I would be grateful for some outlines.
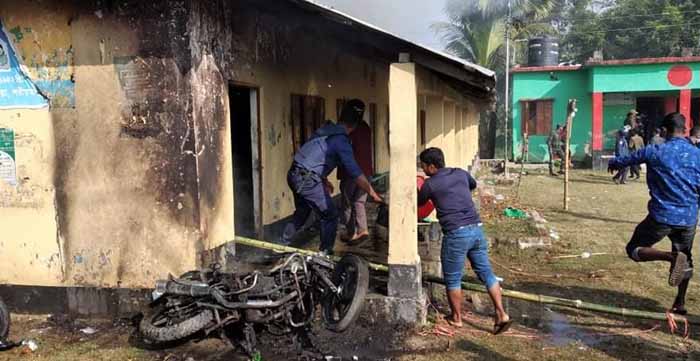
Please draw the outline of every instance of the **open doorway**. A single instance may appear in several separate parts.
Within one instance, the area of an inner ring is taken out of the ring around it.
[[[258,91],[254,88],[232,85],[229,88],[229,100],[230,108],[234,195],[234,220],[235,234],[239,236],[254,238],[259,236],[261,220],[260,207],[260,182],[258,122]]]
[[[642,121],[643,121],[645,137],[645,143],[648,143],[651,138],[654,129],[660,127],[664,116],[665,108],[665,99],[662,97],[655,96],[657,97],[636,97],[636,108]]]

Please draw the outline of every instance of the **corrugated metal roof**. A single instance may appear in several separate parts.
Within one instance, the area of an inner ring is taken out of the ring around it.
[[[322,11],[341,17],[350,22],[348,25],[358,24],[364,27],[384,34],[411,45],[422,49],[438,57],[460,64],[468,71],[474,72],[475,71],[486,77],[495,78],[495,72],[487,68],[481,66],[444,52],[439,51],[423,45],[408,40],[370,23],[354,17],[329,6],[318,2],[314,0],[294,0],[309,4],[317,8]]]

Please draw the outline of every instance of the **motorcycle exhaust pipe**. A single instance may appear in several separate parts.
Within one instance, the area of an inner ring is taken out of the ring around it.
[[[210,288],[208,284],[203,282],[183,281],[161,280],[157,280],[152,297],[154,301],[166,294],[178,295],[196,297],[208,296],[210,293]]]

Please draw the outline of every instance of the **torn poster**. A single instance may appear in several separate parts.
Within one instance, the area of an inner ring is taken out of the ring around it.
[[[14,132],[12,129],[0,128],[0,182],[6,182],[12,186],[17,186],[16,167],[16,156],[15,149]]]
[[[16,52],[12,46],[2,23],[0,21],[0,109],[27,108],[42,108],[48,106],[48,100],[40,93],[35,85],[29,78],[26,73],[21,67],[17,58]]]

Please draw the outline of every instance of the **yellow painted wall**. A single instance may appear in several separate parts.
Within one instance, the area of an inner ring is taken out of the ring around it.
[[[15,44],[36,83],[50,76],[74,81],[74,103],[50,94],[51,109],[0,111],[0,126],[14,128],[22,142],[17,148],[19,188],[0,188],[0,228],[0,281],[17,284],[146,287],[167,273],[177,274],[198,266],[200,252],[218,245],[233,236],[233,187],[227,86],[231,81],[259,88],[262,174],[262,221],[267,225],[292,214],[292,199],[285,177],[293,156],[290,122],[291,94],[317,95],[325,99],[326,118],[335,119],[337,98],[358,98],[377,106],[376,163],[379,172],[390,171],[389,64],[374,57],[363,48],[350,46],[320,29],[310,29],[303,18],[288,17],[281,23],[278,16],[240,8],[242,4],[220,1],[220,8],[207,1],[196,1],[186,10],[181,0],[165,3],[142,3],[118,10],[71,9],[67,0],[2,3],[0,16],[9,26],[21,28],[24,37]],[[416,116],[415,102],[419,94],[425,96],[432,143],[445,139],[444,101],[452,102],[452,132],[456,135],[454,106],[464,107],[465,99],[425,69],[416,66],[415,89],[392,104],[398,120],[392,129],[410,129],[409,143],[415,143]],[[132,102],[139,97],[159,104],[147,103],[145,112]],[[411,183],[416,154],[406,154],[411,163]],[[394,132],[390,146],[401,149]],[[188,37],[168,35],[172,28]],[[450,151],[457,152],[453,134]],[[429,111],[440,108],[439,117]],[[161,13],[169,21],[160,21]]]
[[[479,113],[485,104],[477,106],[478,102],[474,99],[459,93],[425,68],[418,67],[416,73],[421,109],[426,111],[426,129],[427,147],[440,147],[446,156],[446,166],[465,168],[471,165],[478,154],[478,134]]]
[[[74,82],[74,104],[70,104],[59,94],[47,93],[51,100],[51,109],[31,111],[19,109],[0,112],[0,126],[14,128],[21,140],[17,148],[19,186],[15,189],[2,188],[3,201],[0,205],[2,234],[0,238],[0,279],[4,283],[40,285],[75,285],[117,287],[149,287],[155,279],[170,273],[178,274],[197,266],[200,235],[194,213],[193,200],[196,196],[185,187],[187,168],[181,164],[180,144],[169,141],[163,133],[180,131],[169,123],[168,115],[187,113],[174,109],[157,114],[131,115],[124,86],[120,83],[118,66],[121,59],[138,57],[143,50],[138,31],[141,25],[105,11],[101,14],[91,10],[71,9],[69,1],[42,1],[4,2],[0,15],[7,28],[21,30],[22,38],[8,31],[20,57],[32,80],[39,85],[46,77]],[[178,87],[184,79],[170,56],[142,58],[143,64],[158,64],[166,78],[176,78],[161,88],[165,94],[172,92],[174,98],[188,93]],[[136,136],[123,133],[125,124],[156,119],[164,124],[160,136]],[[162,80],[155,77],[142,83],[147,85]]]
[[[53,186],[53,169],[55,165],[53,123],[52,117],[47,108],[38,110],[0,110],[0,128],[12,128],[15,133],[16,167],[18,184],[15,188],[0,180],[0,283],[41,284],[54,284],[62,282],[63,276],[62,250],[56,235],[56,214],[54,206],[55,190]]]
[[[327,119],[336,120],[336,100],[341,99],[359,98],[367,104],[365,119],[369,120],[369,103],[376,103],[378,131],[375,135],[376,167],[379,172],[389,171],[388,142],[388,64],[358,52],[318,29],[308,29],[304,21],[291,15],[285,18],[285,23],[282,27],[277,17],[227,2],[226,7],[231,6],[231,19],[222,19],[219,14],[203,7],[195,9],[197,22],[203,24],[198,35],[202,43],[208,43],[212,39],[230,39],[231,48],[209,49],[217,60],[224,78],[230,81],[259,88],[260,112],[262,179],[262,218],[264,225],[277,222],[293,213],[293,199],[286,182],[286,173],[291,165],[293,154],[291,119],[291,94],[320,96],[325,99],[325,114]],[[235,59],[225,59],[231,53],[236,53]]]

